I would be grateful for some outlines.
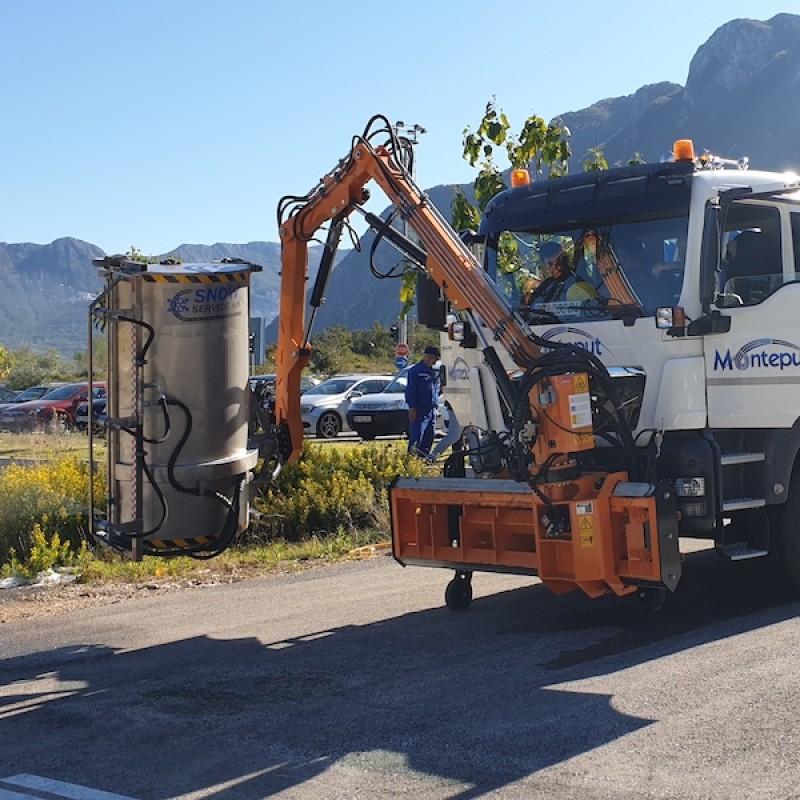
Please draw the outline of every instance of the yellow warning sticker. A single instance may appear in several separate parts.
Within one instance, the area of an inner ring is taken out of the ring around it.
[[[592,421],[591,399],[590,394],[586,392],[575,394],[569,394],[568,399],[572,428],[583,427],[591,427]]]
[[[595,546],[594,538],[593,517],[589,516],[585,516],[580,522],[579,527],[579,536],[581,548],[590,548]]]
[[[575,392],[584,392],[588,391],[588,382],[586,376],[582,374],[575,375],[574,386]]]

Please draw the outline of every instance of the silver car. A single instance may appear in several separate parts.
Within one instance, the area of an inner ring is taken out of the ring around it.
[[[304,431],[325,439],[335,438],[340,432],[348,429],[346,419],[351,400],[364,395],[382,391],[393,379],[393,375],[373,375],[353,374],[332,377],[318,385],[307,390],[301,396],[301,412]]]

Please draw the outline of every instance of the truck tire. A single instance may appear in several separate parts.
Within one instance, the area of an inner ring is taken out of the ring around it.
[[[770,510],[770,549],[769,557],[772,564],[772,572],[778,579],[779,588],[794,597],[800,596],[800,471],[796,468],[790,479],[787,502]]]

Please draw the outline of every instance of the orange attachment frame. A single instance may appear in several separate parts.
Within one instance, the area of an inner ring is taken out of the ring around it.
[[[628,496],[614,492],[642,484],[626,484],[626,473],[584,475],[574,480],[540,486],[541,496],[526,485],[511,480],[441,479],[397,479],[390,489],[394,557],[401,563],[445,567],[463,571],[482,570],[536,575],[556,594],[580,589],[592,598],[610,592],[620,596],[634,592],[639,585],[675,587],[680,573],[677,528],[673,506],[659,515],[658,504],[665,499],[654,486],[645,496]],[[664,530],[656,535],[658,517]]]

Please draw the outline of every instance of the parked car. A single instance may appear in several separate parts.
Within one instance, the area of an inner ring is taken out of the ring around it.
[[[4,386],[0,386],[0,403],[13,402],[14,398],[20,393],[16,391]]]
[[[0,428],[17,432],[33,430],[46,427],[50,423],[59,422],[68,428],[75,426],[75,414],[78,406],[89,399],[88,382],[63,385],[50,391],[38,399],[11,404],[0,413]],[[106,389],[104,383],[93,384],[92,393],[93,397],[105,396]]]
[[[92,414],[94,429],[98,433],[104,431],[104,421],[106,413],[107,398],[105,396],[92,399]],[[75,426],[77,430],[85,432],[88,431],[88,411],[89,405],[87,400],[78,406],[75,413]]]
[[[347,412],[353,399],[362,395],[382,391],[392,380],[392,375],[365,375],[354,374],[335,376],[304,392],[301,397],[301,411],[304,430],[324,439],[334,438],[342,431],[347,429]]]
[[[410,368],[402,369],[384,390],[376,394],[366,394],[353,400],[347,413],[348,426],[364,440],[374,440],[377,436],[406,434],[408,430],[408,406],[405,400],[405,391],[407,383],[407,374]],[[437,430],[446,430],[448,418],[447,410],[440,398]]]
[[[271,374],[255,375],[249,377],[249,386],[256,394],[263,393],[264,396],[269,395],[274,396],[277,375],[272,373]],[[300,384],[301,394],[308,389],[321,383],[320,379],[313,376],[305,375],[301,375]]]
[[[0,415],[8,407],[16,403],[20,403],[38,399],[42,397],[49,392],[56,388],[66,385],[64,382],[56,382],[54,383],[42,384],[31,386],[21,392],[17,393],[15,397],[8,401],[0,403]]]

